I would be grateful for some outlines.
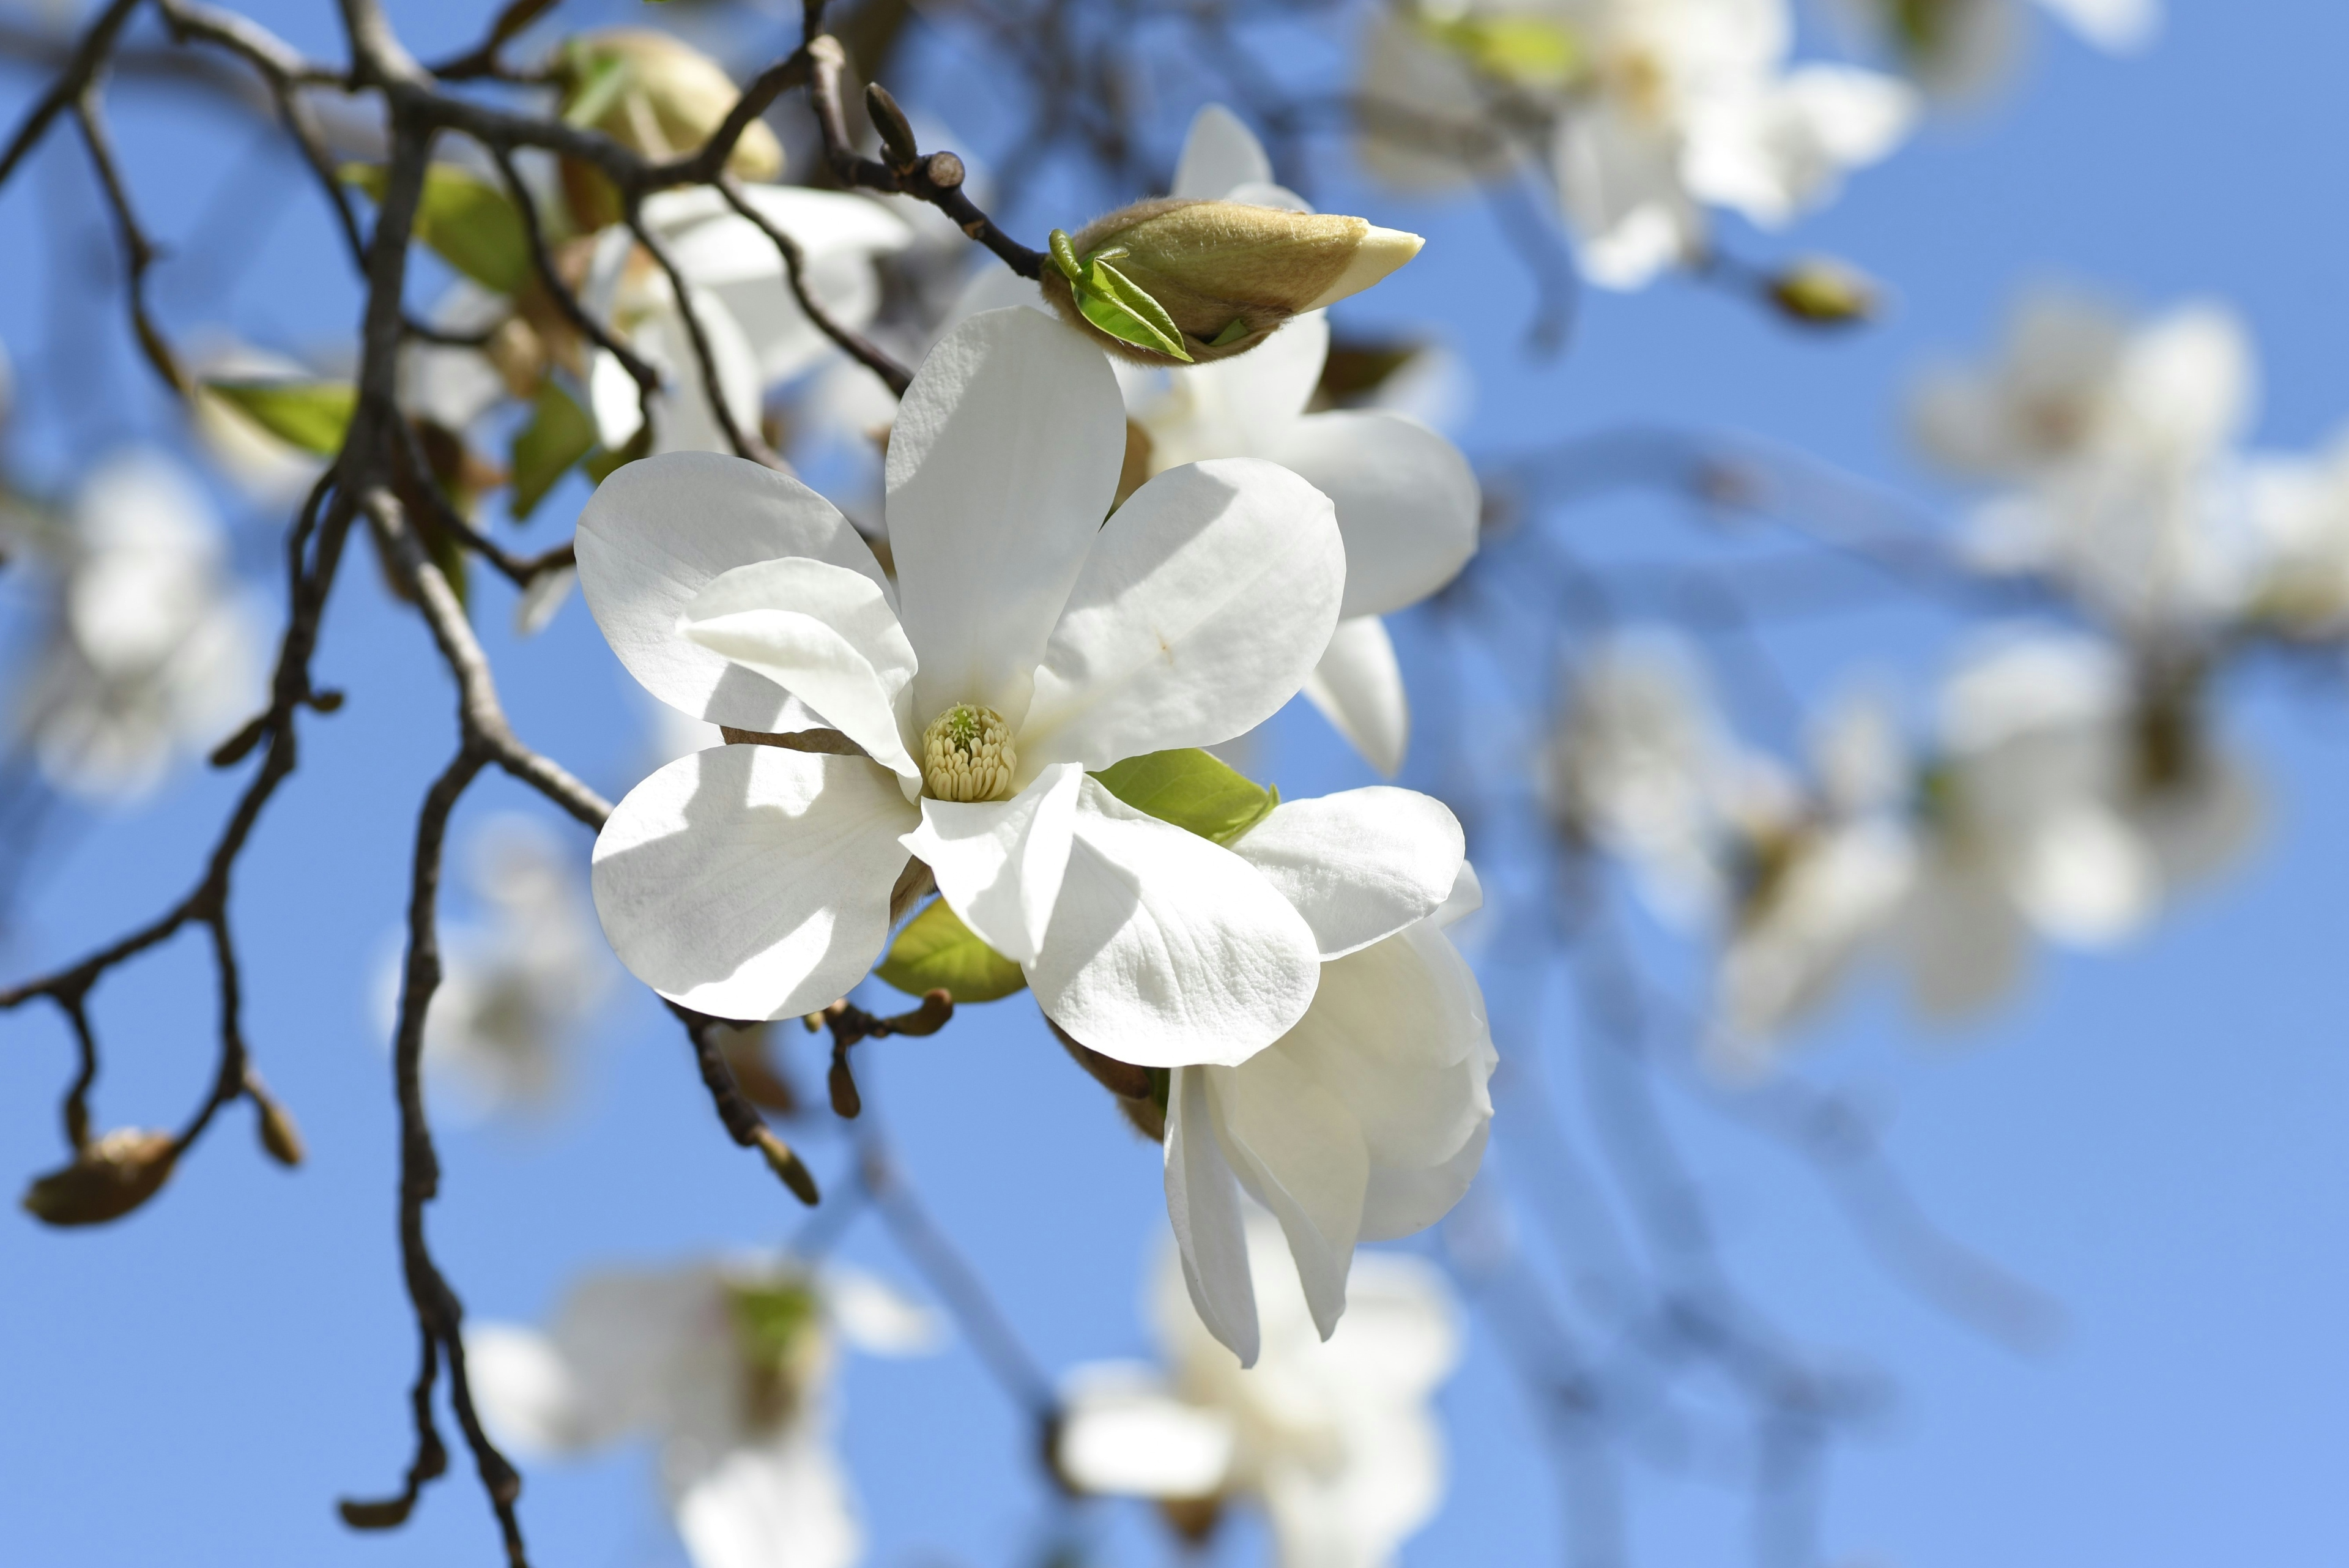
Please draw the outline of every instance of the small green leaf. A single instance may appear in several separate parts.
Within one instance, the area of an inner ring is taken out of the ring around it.
[[[1148,345],[1188,363],[1192,358],[1184,346],[1181,330],[1157,299],[1097,256],[1093,261],[1092,282],[1094,291],[1111,299],[1127,313],[1147,326],[1155,341]]]
[[[627,58],[616,53],[586,57],[585,74],[573,99],[563,110],[563,119],[572,126],[584,129],[594,125],[614,106],[630,84],[632,74]]]
[[[214,380],[204,383],[207,388],[274,436],[299,449],[322,456],[332,456],[339,451],[357,403],[357,388],[348,382],[259,381]]]
[[[958,1005],[992,1001],[1022,990],[1027,982],[1019,966],[995,951],[970,931],[941,898],[915,917],[898,936],[874,973],[888,984],[916,997],[943,987]]]
[[[528,285],[534,268],[526,225],[518,209],[503,192],[458,165],[438,161],[429,167],[414,224],[415,237],[458,271],[500,294],[515,295]],[[349,164],[341,171],[342,178],[380,202],[388,173],[380,165]]]
[[[1210,342],[1210,348],[1226,348],[1245,337],[1249,329],[1247,320],[1243,317],[1235,317]]]
[[[1278,791],[1259,786],[1203,750],[1186,749],[1158,752],[1131,758],[1092,775],[1116,797],[1136,809],[1220,844],[1229,844],[1257,824],[1278,804]]]
[[[510,452],[510,515],[518,522],[526,519],[564,472],[596,447],[596,431],[592,419],[558,384],[551,379],[541,384],[530,422],[514,437]]]
[[[1050,232],[1048,242],[1054,265],[1071,284],[1081,286],[1084,280],[1084,273],[1073,251],[1072,244],[1065,231],[1055,229]]]

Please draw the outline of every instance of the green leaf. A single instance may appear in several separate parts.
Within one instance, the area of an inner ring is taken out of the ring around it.
[[[1226,846],[1257,824],[1278,804],[1278,791],[1258,785],[1203,750],[1186,749],[1158,752],[1131,758],[1092,775],[1115,796],[1135,809]]]
[[[968,929],[942,898],[930,904],[901,931],[874,973],[888,984],[916,997],[943,987],[957,1004],[993,1001],[1024,989],[1027,981],[1019,966],[993,950]]]
[[[592,419],[560,386],[551,379],[543,383],[535,399],[532,420],[514,438],[510,452],[510,515],[518,522],[527,518],[562,475],[596,447],[596,431]]]
[[[1100,258],[1092,262],[1091,284],[1094,292],[1106,298],[1147,329],[1152,340],[1143,344],[1188,363],[1192,358],[1184,346],[1181,330],[1157,299]],[[1123,340],[1139,341],[1127,336]]]
[[[1063,230],[1055,229],[1050,232],[1048,241],[1052,259],[1056,266],[1072,285],[1081,285],[1084,279],[1083,270],[1075,255],[1071,239]]]
[[[324,457],[338,452],[356,407],[357,389],[349,382],[259,381],[212,380],[204,386],[271,434],[297,448]]]
[[[626,57],[615,53],[595,57],[581,49],[586,72],[570,103],[564,109],[563,119],[570,125],[582,129],[593,126],[616,104],[633,78]]]
[[[534,268],[526,225],[521,213],[502,191],[458,165],[438,161],[429,166],[414,226],[415,237],[460,272],[500,294],[517,295],[528,285]],[[342,169],[342,178],[380,202],[388,171],[378,165],[350,164]]]

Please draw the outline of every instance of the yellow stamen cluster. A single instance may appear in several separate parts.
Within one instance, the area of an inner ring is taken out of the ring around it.
[[[1008,725],[992,708],[958,703],[936,718],[925,731],[923,765],[926,793],[934,798],[962,803],[1009,799],[1014,794],[1012,777],[1018,761]]]

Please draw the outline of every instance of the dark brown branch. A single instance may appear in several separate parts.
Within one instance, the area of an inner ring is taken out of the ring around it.
[[[151,317],[147,301],[147,275],[160,254],[146,234],[138,219],[118,164],[103,116],[97,81],[92,80],[74,101],[74,113],[113,216],[128,269],[127,300],[134,336],[150,364],[177,396],[189,391],[189,379],[175,353]]]
[[[1019,275],[1032,279],[1041,276],[1044,255],[1012,240],[962,191],[965,171],[960,159],[951,152],[938,152],[889,164],[857,154],[849,137],[842,96],[846,54],[836,39],[825,35],[813,37],[803,48],[812,66],[811,94],[832,173],[842,185],[910,196],[938,207],[970,238],[985,246]]]
[[[730,405],[719,375],[716,357],[693,300],[693,291],[667,247],[642,220],[639,204],[631,201],[625,220],[639,244],[658,265],[669,284],[680,318],[685,326],[698,367],[703,393],[714,417],[737,456],[779,470],[786,466],[756,429],[744,431]]]
[[[505,45],[557,5],[561,0],[512,0],[499,11],[482,42],[464,54],[426,67],[434,77],[450,80],[486,78],[504,80],[516,79],[500,61],[500,54]]]
[[[950,1021],[956,1009],[949,991],[936,988],[926,993],[918,1007],[893,1015],[876,1016],[842,998],[804,1021],[812,1031],[821,1023],[830,1033],[832,1043],[828,1086],[833,1108],[843,1120],[859,1116],[863,1104],[847,1060],[850,1048],[864,1040],[894,1036],[926,1036],[935,1033]]]
[[[485,560],[517,587],[526,588],[542,574],[575,566],[575,545],[571,541],[532,556],[515,556],[478,529],[446,496],[425,457],[412,422],[400,422],[402,471],[412,493],[420,495],[430,507],[433,522]]]
[[[78,104],[102,69],[119,32],[141,0],[111,0],[85,33],[58,78],[33,106],[0,153],[0,183],[5,183],[29,151],[36,146],[58,114]]]
[[[878,376],[901,399],[911,383],[912,373],[866,338],[835,319],[811,291],[806,281],[804,252],[796,240],[775,226],[747,200],[738,181],[722,173],[717,185],[736,213],[755,225],[776,248],[784,265],[789,286],[802,313],[840,348]]]
[[[670,1002],[667,1005],[683,1024],[701,1076],[723,1127],[740,1147],[759,1148],[771,1168],[802,1202],[814,1207],[821,1195],[812,1174],[795,1151],[771,1128],[742,1091],[711,1031],[724,1022]]]

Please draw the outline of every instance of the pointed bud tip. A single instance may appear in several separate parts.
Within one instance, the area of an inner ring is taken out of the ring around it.
[[[1322,308],[1371,287],[1411,261],[1424,245],[1424,237],[1410,233],[1370,225],[1348,259],[1344,268],[1305,309]]]

